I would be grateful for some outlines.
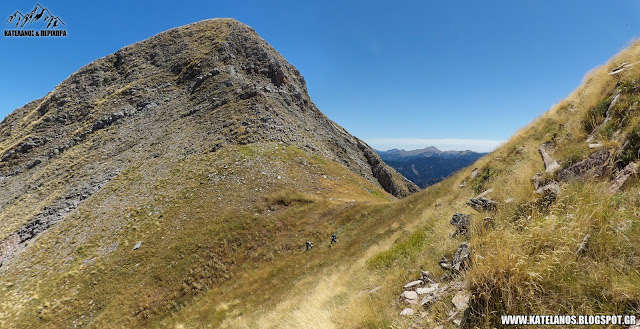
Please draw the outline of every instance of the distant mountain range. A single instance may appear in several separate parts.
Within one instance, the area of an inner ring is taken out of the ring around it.
[[[442,180],[456,171],[465,167],[471,164],[487,153],[478,153],[470,150],[460,151],[442,151],[433,146],[426,148],[408,151],[404,150],[393,149],[386,151],[376,151],[387,164],[395,169],[404,176],[418,185],[419,187],[424,188],[434,184]]]

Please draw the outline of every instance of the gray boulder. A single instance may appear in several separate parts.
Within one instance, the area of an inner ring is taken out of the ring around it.
[[[467,230],[470,225],[470,215],[461,213],[455,213],[450,221],[450,224],[455,226],[459,230]]]

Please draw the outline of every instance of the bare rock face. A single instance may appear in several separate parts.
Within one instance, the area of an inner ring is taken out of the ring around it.
[[[212,19],[172,29],[127,47],[84,66],[61,83],[49,94],[14,111],[0,122],[0,251],[15,250],[14,235],[23,243],[40,233],[78,207],[131,164],[140,163],[159,156],[169,159],[215,151],[227,145],[261,142],[277,142],[336,161],[397,197],[403,197],[419,190],[416,185],[407,180],[382,161],[368,145],[351,135],[320,112],[309,98],[304,77],[276,51],[247,26],[232,19]],[[17,202],[21,197],[39,202]],[[15,216],[18,212],[28,216]]]

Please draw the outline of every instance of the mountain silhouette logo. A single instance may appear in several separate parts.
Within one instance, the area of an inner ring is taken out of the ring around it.
[[[52,29],[65,24],[60,17],[53,15],[48,9],[43,7],[38,3],[37,3],[31,12],[27,14],[22,14],[19,10],[7,18],[6,23],[10,25],[13,25],[17,28],[21,28],[33,23],[37,22],[41,20],[47,24],[46,27],[47,29],[51,28]]]

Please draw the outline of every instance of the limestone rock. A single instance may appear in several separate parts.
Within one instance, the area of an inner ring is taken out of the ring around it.
[[[552,159],[546,150],[547,146],[547,143],[545,143],[540,146],[538,150],[542,159],[544,163],[545,170],[552,164],[554,160]]]
[[[476,198],[483,197],[484,197],[493,192],[493,189],[491,188],[487,190],[486,190],[477,196],[476,197]]]
[[[562,168],[558,163],[558,162],[554,160],[546,169],[545,172],[550,174],[554,175],[562,169]]]

